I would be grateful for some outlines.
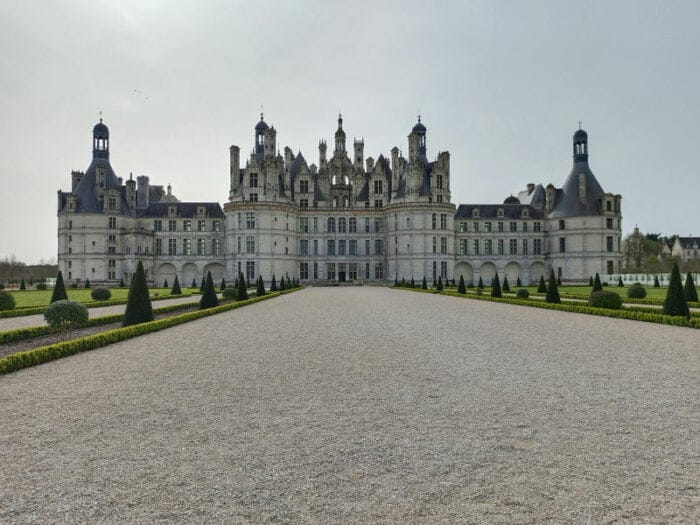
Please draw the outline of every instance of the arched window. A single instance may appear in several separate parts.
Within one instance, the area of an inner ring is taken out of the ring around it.
[[[332,206],[333,208],[337,208],[338,206],[338,197],[336,196],[334,196],[332,200]]]
[[[354,233],[357,232],[357,222],[355,217],[351,217],[349,220],[349,231],[350,233]]]
[[[327,231],[330,232],[335,232],[336,230],[336,225],[335,220],[333,217],[329,217],[327,223]]]
[[[348,197],[346,196],[344,196],[343,199],[343,207],[346,208],[348,207],[349,201]]]
[[[344,218],[339,218],[338,223],[338,232],[343,233],[347,232],[346,231],[346,219]]]

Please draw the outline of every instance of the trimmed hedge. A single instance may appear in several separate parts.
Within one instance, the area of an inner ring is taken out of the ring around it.
[[[523,299],[528,299],[529,297],[529,290],[526,288],[521,288],[517,290],[516,295],[518,298]]]
[[[646,297],[647,293],[645,288],[639,283],[634,283],[627,291],[627,298],[633,298],[642,299]]]
[[[0,291],[0,311],[13,311],[16,304],[14,296],[9,292],[4,291]]]
[[[98,301],[105,301],[111,299],[111,291],[107,288],[97,287],[99,288],[94,288],[91,292],[91,296],[93,300]]]
[[[44,318],[51,327],[56,329],[67,328],[76,328],[82,326],[87,322],[89,317],[87,308],[83,305],[75,301],[61,300],[50,304],[44,313]]]
[[[278,296],[279,293],[271,293],[261,297],[257,297],[242,301],[235,302],[204,310],[200,310],[149,322],[123,327],[86,337],[44,346],[23,352],[15,353],[0,359],[0,375],[10,373],[15,371],[104,346],[149,333],[161,330],[204,317],[227,311]]]
[[[618,293],[600,290],[591,293],[587,304],[592,307],[613,309],[614,310],[618,310],[622,308],[622,300]]]

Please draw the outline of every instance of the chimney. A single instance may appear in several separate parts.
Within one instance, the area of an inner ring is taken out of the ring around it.
[[[149,177],[144,175],[137,177],[137,192],[136,207],[139,209],[146,209],[149,205]]]

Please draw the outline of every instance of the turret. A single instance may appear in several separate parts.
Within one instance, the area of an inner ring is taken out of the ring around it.
[[[342,114],[339,114],[338,121],[338,128],[335,133],[335,154],[344,154],[346,150],[346,137],[345,133],[342,128],[343,121]]]
[[[363,157],[364,141],[363,139],[359,140],[355,139],[354,142],[354,167],[361,169],[363,168]]]
[[[264,121],[264,117],[263,113],[260,113],[260,121],[256,124],[255,129],[255,154],[259,162],[262,162],[265,156],[265,133],[268,129],[267,125]]]
[[[276,153],[276,131],[274,127],[270,127],[264,131],[264,158],[266,159],[274,157]]]
[[[144,175],[137,177],[137,190],[136,207],[139,209],[143,209],[148,208],[149,204],[149,177]]]
[[[82,180],[84,176],[84,172],[74,170],[74,171],[71,172],[72,183],[72,187],[71,191],[75,192],[76,189]]]
[[[574,162],[581,162],[588,163],[588,139],[587,134],[584,130],[580,128],[574,133],[573,140],[573,154]]]
[[[411,133],[408,137],[409,145],[409,161],[414,162],[420,158],[425,158],[426,154],[426,127],[421,122],[421,118],[419,114],[417,123],[413,128]]]
[[[128,204],[131,209],[135,209],[137,204],[136,199],[136,182],[133,178],[133,176],[130,172],[130,178],[126,182],[125,187],[126,185],[126,199]]]
[[[240,148],[233,144],[230,148],[230,193],[229,198],[232,198],[234,193],[238,188],[240,184]]]
[[[94,126],[93,131],[93,159],[102,159],[109,160],[109,131],[107,126],[102,121],[101,117],[99,123]]]
[[[325,140],[320,140],[319,143],[319,168],[323,168],[326,166],[327,162],[327,145]]]

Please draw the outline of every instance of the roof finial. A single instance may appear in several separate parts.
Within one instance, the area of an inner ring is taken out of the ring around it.
[[[261,104],[260,120],[263,121],[264,118],[263,105]]]
[[[102,119],[102,112],[100,109],[99,114],[100,119],[99,117],[99,120],[101,124],[103,120]]]
[[[579,130],[583,129],[581,127],[582,124],[580,119],[578,122],[579,129],[578,127]]]
[[[418,112],[418,121],[420,124],[421,120],[421,111],[419,107]]]

